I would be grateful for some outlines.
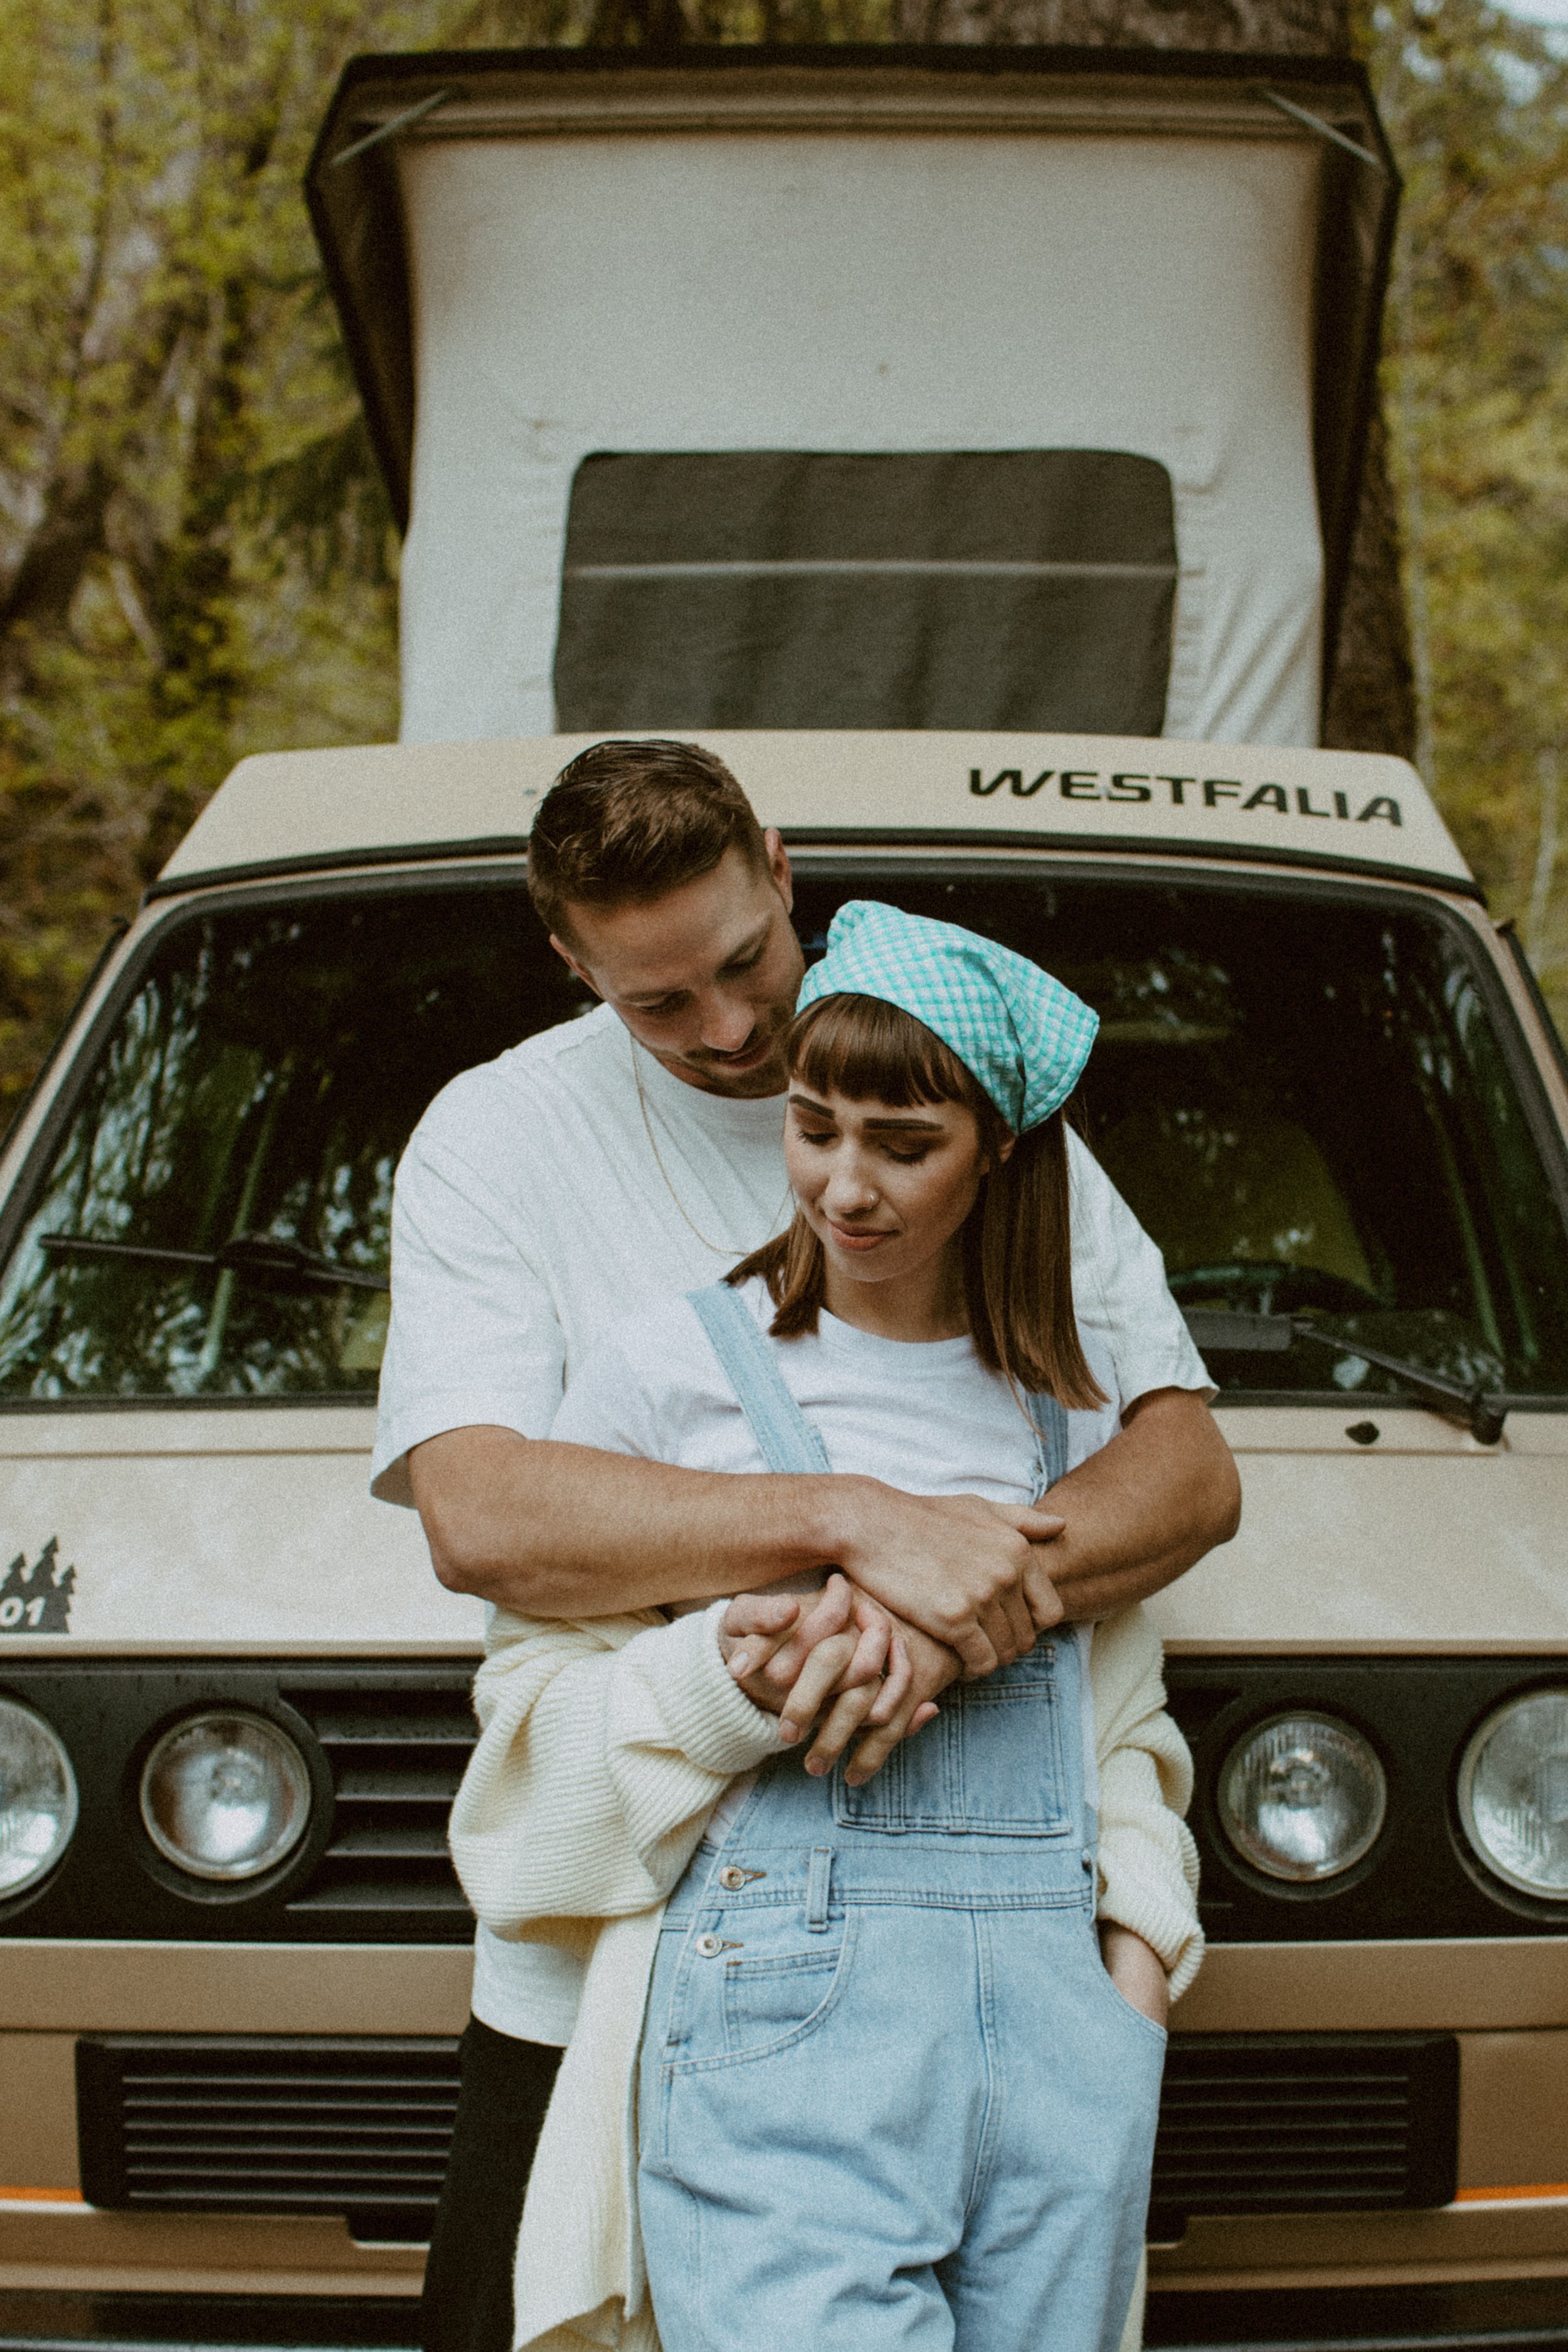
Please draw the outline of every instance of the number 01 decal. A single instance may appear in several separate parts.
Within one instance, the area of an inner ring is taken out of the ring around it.
[[[59,1560],[58,1538],[51,1538],[35,1562],[29,1565],[24,1553],[17,1553],[0,1584],[0,1633],[68,1633],[71,1601],[76,1583],[77,1569]]]

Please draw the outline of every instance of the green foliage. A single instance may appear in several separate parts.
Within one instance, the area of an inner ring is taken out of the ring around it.
[[[26,1083],[101,942],[234,761],[250,750],[388,738],[396,726],[395,542],[300,199],[304,163],[342,61],[357,48],[502,43],[877,37],[912,27],[912,0],[11,0],[0,22],[0,1121]],[[1563,173],[1568,73],[1548,40],[1476,0],[1390,1],[1363,28],[1410,184],[1389,382],[1430,763],[1443,803],[1501,908],[1519,911],[1547,982],[1568,1010],[1568,913],[1548,823],[1568,717],[1568,174]],[[983,0],[973,26],[1009,24],[1003,0]]]
[[[1477,0],[1397,0],[1374,11],[1365,36],[1385,121],[1407,184],[1386,343],[1385,394],[1402,499],[1405,562],[1422,712],[1421,763],[1498,913],[1514,916],[1562,1025],[1568,1026],[1568,54],[1557,37]]]
[[[430,8],[372,12],[363,0],[311,0],[268,9],[239,0],[13,0],[0,25],[0,1107],[24,1085],[102,940],[235,759],[253,748],[385,737],[395,725],[395,543],[318,271],[299,190],[304,163],[337,70],[354,47],[438,34]]]

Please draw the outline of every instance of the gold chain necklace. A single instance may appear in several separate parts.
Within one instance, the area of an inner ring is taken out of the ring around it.
[[[696,1225],[685,1207],[665,1164],[657,1141],[641,1076],[637,1040],[627,1032],[630,1040],[634,1079],[644,1127],[654,1159],[669,1196],[684,1223],[702,1246],[712,1254],[733,1261],[747,1254],[742,1246],[712,1243]],[[790,1197],[788,1182],[771,1223],[770,1233],[776,1229]]]

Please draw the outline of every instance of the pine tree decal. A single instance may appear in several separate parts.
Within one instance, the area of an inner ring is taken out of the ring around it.
[[[0,1584],[0,1633],[69,1632],[69,1611],[77,1576],[76,1567],[59,1562],[58,1538],[52,1536],[35,1563],[29,1566],[23,1552],[16,1556]]]

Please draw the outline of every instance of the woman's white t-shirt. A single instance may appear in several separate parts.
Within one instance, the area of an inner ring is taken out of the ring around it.
[[[868,1475],[916,1495],[972,1494],[1008,1505],[1030,1499],[1037,1481],[1037,1442],[1022,1404],[1001,1375],[985,1370],[968,1337],[917,1344],[868,1334],[823,1311],[816,1333],[773,1344],[778,1368],[802,1412],[819,1432],[834,1471]],[[763,1467],[742,1405],[688,1299],[621,1320],[597,1342],[578,1370],[550,1429],[552,1438],[698,1469],[745,1473]],[[1120,1400],[1111,1354],[1097,1333],[1080,1333],[1090,1369],[1109,1402],[1097,1411],[1068,1412],[1068,1465],[1074,1466],[1101,1447],[1120,1426]],[[742,1286],[737,1294],[765,1331],[774,1311],[761,1278]]]
[[[983,1366],[969,1337],[914,1344],[868,1334],[823,1310],[816,1332],[774,1344],[775,1360],[795,1400],[820,1433],[833,1471],[871,1476],[912,1494],[972,1494],[1005,1505],[1032,1500],[1039,1482],[1037,1442],[1021,1403],[1004,1378]],[[616,1325],[592,1351],[564,1400],[551,1431],[552,1438],[703,1470],[754,1474],[764,1466],[739,1400],[689,1301],[684,1299]],[[1110,1351],[1091,1333],[1081,1334],[1086,1359],[1108,1402],[1099,1409],[1068,1412],[1068,1468],[1095,1454],[1121,1426]],[[709,1836],[721,1837],[752,1784],[750,1775],[726,1793],[710,1824]],[[763,1281],[753,1278],[738,1294],[764,1331],[774,1311]]]

